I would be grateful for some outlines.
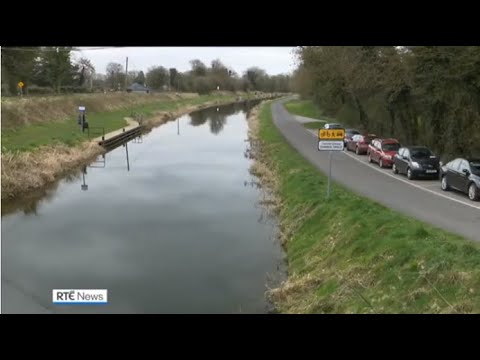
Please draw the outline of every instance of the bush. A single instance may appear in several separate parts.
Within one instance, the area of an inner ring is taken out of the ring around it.
[[[7,96],[11,95],[10,88],[9,90],[9,85],[7,83],[3,83],[2,82],[1,87],[2,96]]]
[[[54,89],[50,87],[44,87],[35,85],[31,85],[30,87],[29,85],[27,90],[29,95],[39,95],[54,94]]]
[[[214,89],[210,80],[205,77],[199,77],[194,79],[194,91],[200,94],[206,94],[210,92],[210,91]]]
[[[88,88],[79,86],[63,86],[61,87],[60,88],[60,93],[89,93],[92,91]]]

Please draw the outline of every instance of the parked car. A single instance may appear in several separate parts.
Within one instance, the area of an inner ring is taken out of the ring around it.
[[[342,125],[338,123],[327,123],[324,125],[324,129],[343,129],[343,125]]]
[[[375,137],[376,139],[376,135],[373,134],[363,135],[358,134],[353,136],[351,140],[348,141],[346,146],[346,150],[353,151],[358,155],[367,153],[367,150],[370,143]]]
[[[356,129],[352,129],[348,128],[350,129],[345,129],[344,145],[346,146],[348,141],[350,141],[354,135],[358,135],[361,132]]]
[[[374,162],[378,163],[380,167],[392,167],[393,163],[393,158],[397,153],[401,146],[398,140],[389,138],[390,139],[373,139],[368,148],[367,155],[368,153],[368,160],[370,163]]]
[[[457,158],[444,165],[441,169],[441,186],[442,190],[447,191],[451,189],[454,189],[467,194],[471,201],[480,200],[480,159],[473,159]]]
[[[409,180],[412,180],[418,177],[426,177],[438,179],[440,171],[439,159],[429,148],[422,146],[411,146],[407,147],[401,147],[398,151],[394,158],[392,169],[395,174],[406,174]]]

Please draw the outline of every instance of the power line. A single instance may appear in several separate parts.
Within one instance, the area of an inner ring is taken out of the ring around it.
[[[53,52],[57,51],[55,47],[2,47],[1,50],[4,51],[30,51],[34,52],[41,51],[53,51]],[[125,48],[116,46],[118,47],[113,46],[115,47],[102,47],[82,48],[74,47],[70,50],[73,51],[77,51],[82,52],[82,51],[103,50],[109,50],[119,48]]]

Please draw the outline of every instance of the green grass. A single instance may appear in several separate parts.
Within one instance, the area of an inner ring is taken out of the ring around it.
[[[293,100],[286,103],[285,102],[285,106],[288,111],[293,114],[311,118],[318,119],[322,119],[326,118],[322,115],[322,111],[314,104],[308,100]]]
[[[338,185],[333,183],[331,201],[325,201],[327,178],[294,150],[285,140],[273,124],[270,105],[261,108],[259,136],[263,143],[263,155],[269,166],[274,169],[279,182],[278,195],[283,200],[279,216],[283,230],[288,239],[285,245],[288,262],[290,288],[273,296],[280,312],[299,313],[447,313],[480,312],[480,245],[398,213],[353,193]]]
[[[305,128],[312,129],[320,129],[324,127],[325,122],[318,122],[317,121],[313,122],[303,123],[303,125]]]
[[[2,130],[2,151],[30,151],[40,146],[58,143],[62,143],[69,146],[73,146],[84,140],[88,139],[87,132],[83,133],[80,130],[76,118],[71,118],[66,121],[60,122],[51,122],[37,123],[14,129],[8,129]],[[94,127],[105,127],[105,133],[121,128],[127,124],[124,118],[130,116],[132,111],[143,114],[148,117],[153,115],[157,111],[173,111],[178,109],[183,106],[196,105],[215,100],[229,101],[234,99],[233,95],[220,96],[216,95],[205,95],[194,98],[171,101],[161,101],[145,105],[117,111],[87,114],[87,119],[91,128],[90,132],[92,137],[96,137],[101,135],[101,129],[94,129]]]

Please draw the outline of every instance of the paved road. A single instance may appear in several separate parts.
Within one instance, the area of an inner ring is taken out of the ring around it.
[[[391,170],[381,169],[376,165],[369,164],[366,156],[358,156],[352,153],[342,152],[334,152],[332,171],[332,178],[337,182],[358,193],[393,209],[472,240],[480,241],[480,202],[472,202],[465,195],[441,191],[439,181],[419,180],[410,182],[404,176],[392,174]],[[318,152],[318,142],[316,132],[308,130],[293,116],[288,113],[280,102],[274,102],[272,106],[273,121],[289,143],[294,147],[308,160],[324,173],[328,173],[328,152]]]

